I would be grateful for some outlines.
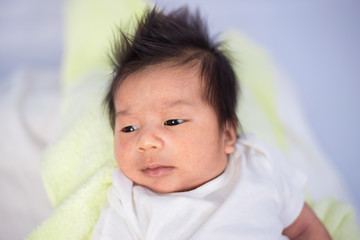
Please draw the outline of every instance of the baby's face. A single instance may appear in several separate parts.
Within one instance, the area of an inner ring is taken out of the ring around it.
[[[201,82],[198,74],[195,68],[185,67],[170,67],[165,64],[147,67],[144,71],[129,76],[122,83],[115,97],[116,118],[115,123],[115,158],[122,172],[135,183],[145,186],[157,192],[162,193],[185,191],[193,189],[207,182],[221,174],[225,169],[227,162],[227,154],[233,153],[236,133],[233,128],[220,129],[215,111],[203,100]]]

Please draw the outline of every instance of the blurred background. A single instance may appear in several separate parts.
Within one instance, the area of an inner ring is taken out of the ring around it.
[[[270,0],[155,0],[159,6],[170,9],[186,4],[193,8],[198,7],[203,15],[208,21],[210,32],[214,34],[231,29],[239,30],[265,49],[269,54],[277,67],[295,86],[309,125],[324,152],[341,175],[352,198],[353,206],[357,208],[358,221],[360,210],[360,158],[357,152],[360,147],[360,45],[360,2],[356,0],[306,0],[300,1]],[[59,81],[63,47],[63,12],[64,0],[0,0],[0,7],[0,193],[0,239],[21,239],[52,212],[41,182],[38,165],[41,154],[46,146],[59,136],[59,100],[61,96]]]

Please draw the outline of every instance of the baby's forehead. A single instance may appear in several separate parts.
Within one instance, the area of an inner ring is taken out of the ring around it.
[[[178,61],[169,61],[160,63],[148,65],[141,68],[126,75],[120,82],[116,91],[116,95],[123,86],[132,81],[137,81],[141,78],[141,82],[139,84],[147,85],[154,78],[162,78],[168,80],[162,82],[165,86],[174,84],[173,80],[174,76],[183,76],[183,85],[189,83],[188,78],[192,81],[200,84],[200,90],[199,94],[203,94],[205,86],[203,79],[201,75],[201,70],[198,61],[193,61],[185,63],[185,64]],[[180,85],[182,82],[178,81]]]
[[[134,108],[146,105],[144,101],[150,104],[152,103],[156,104],[160,108],[185,105],[184,103],[191,103],[186,105],[197,104],[202,105],[204,102],[204,92],[199,72],[196,66],[175,65],[172,63],[162,64],[149,66],[140,71],[132,74],[125,78],[119,87],[114,97],[116,110],[123,109]]]

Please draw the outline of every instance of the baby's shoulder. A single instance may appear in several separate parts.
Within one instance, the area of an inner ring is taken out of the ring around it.
[[[297,186],[297,188],[302,189],[306,182],[307,177],[298,167],[292,164],[291,160],[286,157],[284,153],[262,141],[252,134],[245,134],[240,136],[237,142],[237,149],[234,158],[239,160],[243,170],[256,175],[261,178],[272,179],[274,183],[282,186],[285,185],[290,185]]]
[[[264,142],[258,138],[253,134],[243,134],[241,135],[240,135],[237,141],[236,148],[236,153],[239,155],[245,155],[249,161],[249,159],[263,159],[268,162],[272,164],[273,164],[273,159],[275,158],[276,159],[280,157],[283,158],[282,153]]]
[[[255,151],[266,156],[268,155],[268,149],[272,148],[271,147],[257,137],[256,136],[256,135],[250,133],[246,133],[239,136],[237,142],[238,146],[243,148],[243,150],[248,151]]]
[[[263,169],[270,174],[281,174],[283,171],[278,171],[279,169],[288,168],[289,162],[288,160],[282,152],[261,140],[253,134],[243,134],[239,136],[237,142],[235,155],[234,157],[238,159],[243,159],[240,161],[244,161],[244,164],[248,166],[254,168],[254,167]]]

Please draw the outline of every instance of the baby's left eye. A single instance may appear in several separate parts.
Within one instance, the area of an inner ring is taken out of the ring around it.
[[[168,120],[164,122],[164,125],[172,126],[180,124],[184,122],[186,120],[176,119],[170,119],[172,120]]]

